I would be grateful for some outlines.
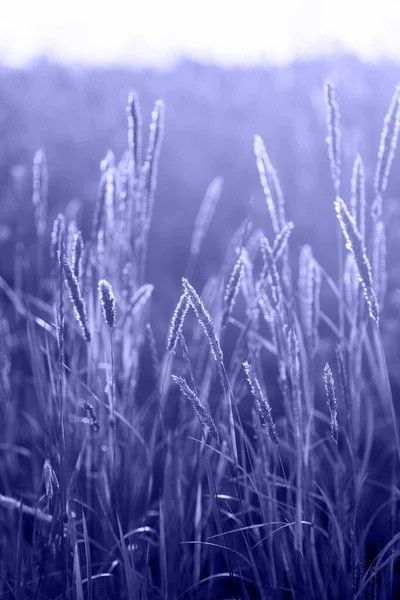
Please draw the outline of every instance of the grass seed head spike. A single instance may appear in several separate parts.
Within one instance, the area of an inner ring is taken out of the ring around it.
[[[54,221],[52,230],[51,239],[51,256],[54,261],[60,261],[60,251],[64,236],[65,232],[66,225],[64,216],[60,212]]]
[[[303,329],[311,352],[314,356],[318,346],[318,327],[320,316],[320,298],[321,276],[320,268],[313,256],[310,245],[304,245],[301,250],[299,260],[299,270],[298,285],[299,299],[300,317]]]
[[[223,182],[222,177],[217,177],[211,181],[207,188],[196,218],[191,243],[191,249],[190,251],[192,255],[198,255],[204,238],[209,228],[222,192]]]
[[[217,427],[208,409],[196,393],[189,386],[183,377],[172,375],[172,379],[178,386],[184,396],[188,399],[200,422],[202,426],[207,426],[211,435],[220,446],[221,442],[221,438]]]
[[[136,314],[147,302],[150,298],[153,292],[154,288],[153,284],[143,284],[133,295],[129,301],[128,306],[126,311],[127,315]]]
[[[288,358],[292,382],[298,382],[300,379],[300,368],[299,343],[296,332],[290,328],[286,328],[286,337],[288,352]]]
[[[272,249],[268,240],[264,235],[261,235],[260,241],[264,262],[263,270],[260,277],[260,281],[267,280],[271,291],[271,303],[274,309],[282,307],[283,301],[283,292],[280,277],[277,268]]]
[[[304,245],[300,251],[299,262],[299,272],[298,285],[301,321],[307,338],[311,338],[313,315],[313,262],[314,260],[311,247],[308,245]]]
[[[73,306],[76,319],[81,328],[84,338],[87,343],[91,343],[91,336],[88,325],[85,302],[81,294],[79,283],[69,263],[64,259],[63,265],[64,277],[66,282],[70,297]]]
[[[338,431],[337,408],[336,389],[334,377],[330,366],[327,362],[324,367],[323,373],[323,377],[327,402],[330,415],[330,420],[331,436],[334,443],[336,446],[338,443]]]
[[[72,255],[72,261],[73,271],[78,281],[80,281],[82,266],[82,258],[84,247],[81,231],[77,231],[77,232],[74,236],[73,240]]]
[[[243,364],[249,386],[257,407],[263,427],[265,427],[272,442],[277,445],[279,442],[276,429],[276,425],[272,415],[271,408],[267,396],[262,390],[253,368],[247,360]]]
[[[164,131],[164,118],[165,108],[163,100],[157,100],[152,111],[149,132],[149,139],[146,156],[146,162],[149,166],[149,174],[150,180],[152,180],[152,176],[157,166],[161,144]],[[152,181],[150,183],[152,186]]]
[[[110,167],[106,173],[105,206],[104,204],[105,211],[105,215],[107,230],[108,232],[112,232],[114,228],[115,207],[116,201],[116,171],[115,167]]]
[[[283,197],[275,170],[272,165],[268,155],[262,138],[258,134],[254,138],[254,151],[261,184],[264,193],[267,206],[270,216],[273,230],[276,235],[279,233],[280,228],[284,226],[285,222],[283,203]]]
[[[340,187],[341,163],[341,145],[340,122],[340,116],[338,104],[336,98],[336,93],[335,86],[330,82],[326,80],[324,87],[325,102],[326,106],[328,134],[327,139],[332,181],[333,181],[335,192],[338,195]]]
[[[214,324],[200,297],[196,291],[186,278],[182,278],[182,284],[199,323],[203,329],[209,341],[211,352],[221,372],[224,370],[223,361],[223,355],[219,340],[216,333]]]
[[[48,177],[46,154],[40,149],[35,152],[33,163],[33,189],[32,200],[34,209],[36,229],[39,237],[42,237],[45,231],[46,226],[47,214],[48,179]]]
[[[157,100],[151,113],[151,121],[149,131],[149,138],[145,161],[141,173],[141,185],[142,191],[145,197],[141,202],[141,220],[142,232],[145,233],[149,230],[152,216],[154,197],[156,187],[158,164],[164,129],[164,118],[165,108],[162,100]]]
[[[104,263],[105,253],[105,249],[106,243],[104,229],[100,229],[97,236],[95,248],[97,264],[98,268],[103,267]]]
[[[274,311],[268,298],[264,290],[264,286],[259,282],[257,282],[256,286],[257,303],[266,322],[272,324],[274,320]]]
[[[141,114],[138,94],[134,91],[130,91],[126,108],[128,124],[128,149],[132,160],[133,158],[133,166],[137,174],[141,163],[141,133],[142,127]]]
[[[190,304],[188,296],[186,292],[183,292],[178,301],[171,319],[169,329],[167,341],[167,351],[174,353],[176,348],[177,343],[181,334],[185,318]]]
[[[371,265],[367,256],[364,241],[348,208],[342,198],[337,197],[335,201],[335,209],[346,244],[346,248],[354,257],[359,279],[369,311],[369,314],[378,324],[379,320],[379,308],[373,284]]]
[[[385,228],[383,222],[380,220],[375,223],[373,237],[373,254],[372,259],[373,275],[373,279],[380,310],[383,308],[387,285],[386,253],[386,237]]]
[[[313,263],[313,311],[312,328],[312,332],[313,346],[312,353],[315,354],[318,348],[319,340],[318,328],[320,319],[320,305],[321,283],[321,269],[319,264],[314,260]]]
[[[358,271],[356,265],[355,260],[352,254],[348,253],[345,260],[344,271],[343,275],[344,287],[344,292],[347,305],[348,304],[349,308],[355,311],[357,307],[357,302],[359,295],[359,287],[360,285],[358,277]]]
[[[275,262],[276,260],[277,262],[284,252],[287,247],[290,236],[293,229],[295,225],[290,221],[285,223],[285,224],[279,232],[275,237],[272,250]]]
[[[101,160],[100,165],[100,170],[102,173],[106,173],[109,169],[111,169],[115,167],[115,156],[112,150],[108,150],[105,157]]]
[[[366,232],[365,227],[366,216],[365,215],[366,208],[365,191],[365,174],[363,162],[360,155],[357,153],[353,166],[351,182],[351,212],[355,220],[361,234],[365,237]]]
[[[107,169],[101,175],[98,187],[98,194],[95,208],[94,213],[92,229],[92,241],[95,246],[99,233],[103,226],[104,217],[105,213],[105,208],[107,188]]]
[[[397,144],[400,124],[400,83],[396,87],[387,112],[385,116],[379,144],[377,162],[374,180],[375,201],[373,207],[373,216],[379,219],[382,209],[382,196],[386,189],[391,166]]]
[[[244,273],[244,266],[241,254],[235,264],[231,273],[229,280],[225,289],[223,314],[222,318],[221,327],[225,326],[232,312],[236,299],[238,293],[241,280]]]
[[[246,302],[248,317],[253,321],[257,320],[258,312],[258,306],[257,291],[253,275],[253,266],[247,250],[243,248],[241,253],[243,265],[243,276],[241,279],[241,289]]]
[[[256,135],[254,138],[254,150],[257,161],[261,161],[262,164],[257,165],[265,174],[266,182],[272,196],[277,216],[278,224],[281,229],[284,226],[286,221],[285,210],[285,202],[279,179],[276,170],[272,164],[269,156],[266,150],[264,142],[260,135]],[[264,178],[261,182],[263,189],[264,189],[263,183],[265,183]],[[260,180],[262,176],[259,169]]]
[[[72,264],[73,261],[73,253],[74,239],[77,232],[78,231],[75,219],[71,219],[67,224],[66,237],[66,255]]]
[[[340,344],[337,344],[336,349],[336,359],[338,375],[339,387],[342,396],[344,400],[344,404],[346,411],[347,422],[350,426],[352,422],[351,409],[351,394],[348,377],[348,373],[344,354],[343,350]]]
[[[101,279],[98,284],[98,289],[99,297],[103,313],[104,319],[107,325],[112,329],[115,327],[116,321],[116,299],[111,284],[105,279]]]

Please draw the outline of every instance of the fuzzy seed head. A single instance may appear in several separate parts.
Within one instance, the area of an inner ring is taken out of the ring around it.
[[[378,152],[378,156],[374,180],[375,198],[374,204],[372,208],[373,216],[377,218],[381,217],[382,207],[382,196],[386,190],[391,166],[396,148],[397,144],[400,126],[400,83],[396,88],[387,112],[385,116],[382,130]]]
[[[204,238],[209,228],[222,192],[223,185],[223,181],[221,177],[215,177],[208,186],[198,212],[195,223],[191,244],[191,255],[198,255]]]
[[[74,310],[75,316],[81,328],[84,338],[87,343],[91,343],[91,335],[89,330],[86,312],[86,305],[81,293],[79,282],[70,265],[65,259],[63,265],[64,276]]]
[[[218,369],[223,370],[223,355],[219,340],[217,336],[213,322],[200,297],[196,291],[186,278],[182,278],[182,284],[191,305],[196,315],[198,322],[203,329],[208,339],[213,357],[217,363]]]
[[[336,194],[339,194],[341,167],[341,147],[340,124],[340,116],[338,104],[336,98],[336,91],[335,87],[331,82],[327,81],[324,86],[324,90],[327,116],[328,138],[327,136],[328,149],[331,171],[331,175]]]
[[[337,445],[338,441],[338,432],[337,409],[336,389],[335,382],[332,370],[329,364],[327,362],[324,367],[323,373],[323,377],[327,402],[330,415],[331,436],[334,443]]]
[[[61,213],[57,215],[53,225],[51,237],[51,256],[54,261],[60,262],[61,248],[64,242],[64,238],[66,226],[65,219]]]
[[[73,271],[78,281],[80,280],[82,267],[82,258],[84,247],[81,231],[77,231],[74,236],[72,244],[72,261]]]
[[[365,237],[365,212],[366,208],[365,189],[365,175],[363,162],[359,154],[357,154],[353,166],[351,182],[351,212],[360,231],[361,235]]]
[[[285,224],[276,236],[274,241],[272,250],[275,262],[279,259],[287,248],[289,239],[292,231],[294,227],[293,223],[289,221]]]
[[[98,290],[100,301],[102,308],[104,318],[106,323],[110,328],[114,328],[116,323],[116,301],[114,293],[111,285],[106,279],[101,279],[98,284]]]
[[[209,410],[201,400],[195,391],[191,389],[184,378],[178,376],[172,375],[172,379],[178,386],[183,395],[188,399],[201,424],[208,427],[210,435],[214,438],[219,446],[221,442],[221,438],[217,427],[209,411]]]
[[[278,177],[275,169],[272,164],[265,147],[263,139],[258,134],[254,138],[254,152],[256,159],[261,185],[264,193],[268,211],[270,215],[273,230],[275,234],[279,233],[280,229],[284,226],[286,221],[284,207],[284,200]]]
[[[366,252],[364,240],[350,212],[342,198],[337,197],[335,204],[336,213],[345,240],[346,248],[354,257],[358,273],[358,276],[369,311],[370,317],[374,319],[378,324],[379,320],[379,308],[373,284],[371,266],[368,258]]]
[[[47,162],[45,153],[40,149],[36,151],[33,162],[33,189],[32,200],[34,209],[36,229],[39,237],[43,236],[46,227],[47,211],[48,179]]]
[[[142,130],[141,114],[138,94],[132,90],[129,94],[126,110],[128,125],[128,147],[130,158],[133,162],[135,170],[138,171],[141,160],[141,128]]]
[[[185,291],[181,296],[176,306],[172,317],[170,323],[169,331],[167,341],[167,351],[174,353],[180,336],[181,335],[184,322],[190,303]]]
[[[279,443],[276,428],[271,409],[267,396],[263,392],[256,376],[253,368],[248,361],[244,361],[243,365],[248,383],[259,413],[262,425],[266,428],[268,434],[272,442],[277,445]]]
[[[233,267],[232,272],[225,290],[224,299],[224,306],[221,326],[223,327],[228,321],[233,309],[239,289],[240,283],[244,273],[244,265],[241,254]]]

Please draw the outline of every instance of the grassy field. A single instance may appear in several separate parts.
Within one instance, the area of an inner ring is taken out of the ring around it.
[[[384,121],[372,184],[367,186],[362,157],[355,156],[350,185],[343,184],[340,117],[334,85],[324,84],[327,119],[327,148],[331,169],[331,201],[325,205],[337,219],[337,244],[331,251],[336,269],[329,274],[319,262],[318,251],[305,244],[298,253],[290,249],[293,224],[277,174],[260,135],[254,138],[255,160],[265,201],[263,223],[246,219],[227,243],[225,258],[201,290],[194,283],[223,185],[219,176],[210,182],[197,216],[173,316],[162,340],[153,332],[152,295],[155,287],[147,277],[149,239],[164,126],[164,105],[160,100],[154,105],[148,137],[142,124],[138,96],[131,93],[127,106],[127,149],[120,158],[109,152],[102,162],[92,230],[83,236],[75,220],[60,213],[53,224],[48,222],[48,177],[45,153],[37,151],[33,166],[33,212],[36,233],[35,254],[27,258],[15,249],[13,282],[1,278],[0,365],[0,520],[1,525],[0,598],[103,599],[211,598],[390,599],[400,595],[399,567],[400,539],[398,508],[400,447],[396,399],[392,393],[381,335],[386,289],[385,195],[400,126],[400,91],[396,88]]]

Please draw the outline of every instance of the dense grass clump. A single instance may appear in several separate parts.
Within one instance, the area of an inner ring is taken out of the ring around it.
[[[400,457],[398,418],[387,369],[380,328],[385,318],[386,250],[384,197],[398,137],[400,108],[398,88],[390,104],[379,146],[373,190],[367,188],[362,158],[356,155],[350,184],[342,182],[340,115],[334,85],[325,84],[332,197],[324,206],[338,217],[337,274],[328,274],[318,259],[318,248],[301,247],[296,258],[290,246],[293,225],[276,170],[260,135],[254,141],[255,160],[266,202],[265,223],[243,222],[228,245],[224,261],[201,289],[196,276],[204,241],[222,191],[222,178],[212,180],[197,216],[185,273],[177,284],[176,307],[162,341],[152,333],[151,297],[158,289],[145,278],[149,238],[164,125],[164,103],[157,102],[152,113],[147,149],[143,149],[143,133],[138,95],[131,93],[127,104],[127,150],[119,161],[110,151],[103,161],[91,232],[82,232],[68,215],[58,215],[51,230],[48,223],[48,176],[45,152],[37,151],[33,166],[33,213],[37,236],[37,254],[30,262],[36,274],[35,289],[1,279],[0,366],[1,423],[0,520],[1,525],[0,598],[140,599],[227,598],[385,599],[399,597],[400,522],[398,516]]]

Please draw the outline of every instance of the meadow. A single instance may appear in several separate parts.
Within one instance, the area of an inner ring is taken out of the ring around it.
[[[388,184],[399,160],[396,150],[400,124],[400,86],[387,99],[372,169],[357,152],[349,161],[336,86],[327,80],[318,92],[325,107],[326,199],[320,205],[318,218],[331,224],[330,243],[321,253],[309,243],[292,244],[297,224],[264,139],[255,131],[252,150],[260,197],[258,213],[249,208],[234,230],[212,229],[226,181],[212,173],[193,223],[180,275],[172,284],[175,305],[166,323],[153,302],[158,287],[149,274],[149,253],[157,243],[151,225],[158,208],[157,179],[166,131],[164,101],[156,100],[148,124],[143,122],[139,95],[132,91],[120,110],[125,122],[124,150],[118,154],[108,151],[100,164],[97,197],[87,226],[70,206],[51,219],[50,173],[45,150],[35,151],[27,212],[34,230],[34,242],[23,246],[24,222],[9,242],[13,250],[1,276],[0,363],[0,597],[7,599],[229,599],[385,599],[399,597],[400,522],[398,516],[400,443],[397,398],[396,334],[386,337],[397,304],[386,305],[388,292],[397,297],[388,276],[386,229],[390,229]],[[225,242],[223,256],[206,254],[213,234]],[[203,254],[208,256],[207,268],[202,270]]]

